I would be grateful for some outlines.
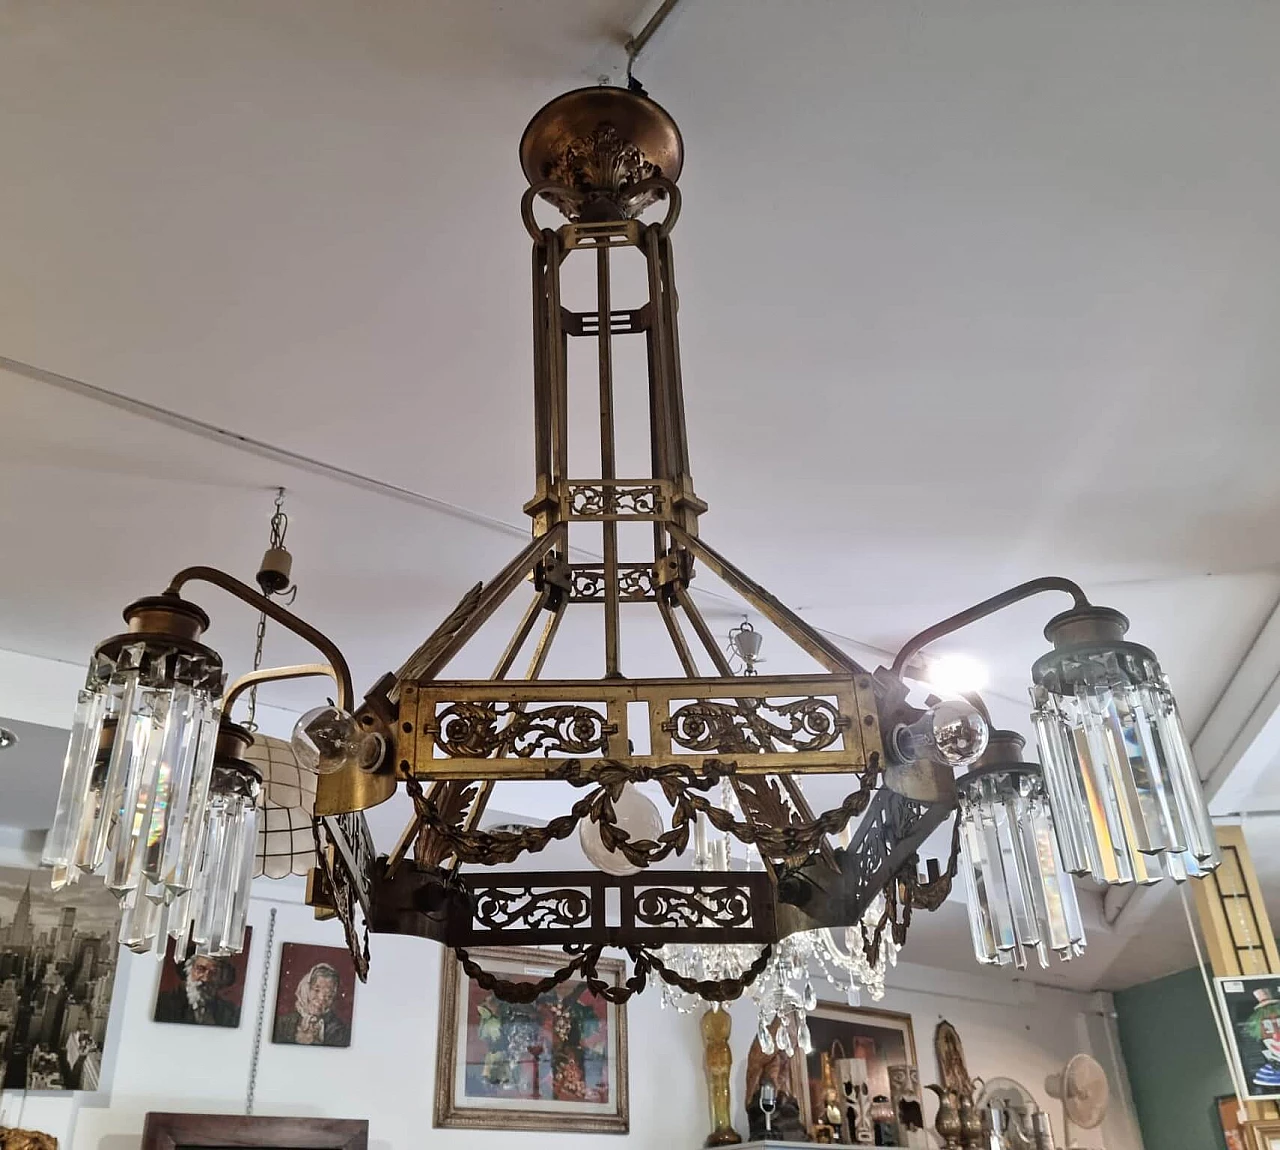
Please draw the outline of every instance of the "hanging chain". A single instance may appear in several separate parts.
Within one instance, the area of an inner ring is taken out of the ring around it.
[[[270,985],[270,979],[274,954],[274,940],[277,912],[277,908],[271,907],[269,913],[268,933],[265,947],[266,953],[260,990],[250,1064],[250,1070],[245,1103],[245,1115],[252,1115],[254,1110],[258,1072],[265,1018],[266,1003]]]
[[[282,487],[277,489],[275,501],[275,511],[270,521],[270,547],[272,551],[285,549],[285,542],[288,526],[288,517],[283,508],[285,489]],[[267,620],[266,612],[259,614],[255,639],[255,646],[252,669],[256,671],[261,669]],[[257,731],[256,718],[257,684],[253,684],[249,691],[248,714],[244,726],[252,733]],[[270,597],[278,592],[267,585],[262,585],[263,594]],[[288,588],[296,597],[296,586]]]

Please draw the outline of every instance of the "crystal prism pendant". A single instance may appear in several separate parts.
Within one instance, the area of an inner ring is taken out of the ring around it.
[[[188,894],[203,862],[224,675],[218,654],[198,641],[209,621],[199,608],[171,594],[137,601],[124,611],[130,631],[103,642],[95,652],[73,721],[54,820],[45,842],[43,861],[52,868],[55,888],[76,882],[85,874],[99,875],[122,902],[121,944],[137,951],[151,950],[172,918],[170,904]]]
[[[988,751],[978,768],[957,780],[961,814],[960,833],[962,864],[974,952],[980,962],[1026,968],[1029,951],[1047,968],[1051,952],[1066,961],[1083,953],[1085,938],[1071,873],[1064,866],[1041,771],[1037,766],[1019,761],[1025,741],[1012,731],[994,731]]]
[[[1056,648],[1033,665],[1033,716],[1047,791],[1053,808],[1065,866],[1107,884],[1152,883],[1167,875],[1179,881],[1215,868],[1220,860],[1215,835],[1173,695],[1152,651],[1124,640],[1128,619],[1105,607],[1076,608],[1052,620],[1044,631]]]

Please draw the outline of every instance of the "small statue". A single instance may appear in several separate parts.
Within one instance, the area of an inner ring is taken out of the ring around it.
[[[830,1055],[824,1051],[821,1055],[821,1069],[822,1077],[819,1104],[817,1108],[817,1120],[814,1126],[814,1141],[818,1143],[832,1143],[838,1140],[842,1131],[844,1118],[840,1089],[837,1084]]]
[[[727,1010],[714,1006],[703,1013],[699,1026],[703,1037],[705,1064],[712,1129],[704,1143],[707,1148],[737,1144],[743,1140],[733,1127],[730,1114],[730,1077],[732,1066],[732,1055],[729,1043],[732,1020]]]

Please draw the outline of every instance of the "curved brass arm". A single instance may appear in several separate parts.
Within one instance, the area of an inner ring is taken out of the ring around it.
[[[1086,607],[1090,605],[1084,590],[1071,580],[1055,576],[1046,576],[1023,583],[968,608],[922,631],[910,639],[896,655],[891,670],[894,675],[900,677],[903,669],[912,657],[932,642],[1015,603],[1039,593],[1057,591],[1069,594],[1074,598],[1074,607]]]
[[[332,640],[282,606],[225,572],[209,566],[194,566],[182,570],[174,576],[165,593],[179,596],[184,585],[193,581],[210,583],[255,608],[308,642],[326,657],[332,669],[338,693],[337,705],[345,711],[350,711],[354,698],[350,671],[344,656]]]
[[[328,664],[300,664],[261,669],[245,674],[234,681],[224,694],[222,702],[222,714],[230,718],[232,708],[236,700],[243,692],[257,684],[274,681],[281,681],[309,677],[330,677],[338,684],[337,675],[333,667]]]

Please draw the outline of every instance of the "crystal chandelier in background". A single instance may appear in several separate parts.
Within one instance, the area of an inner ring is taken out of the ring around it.
[[[867,957],[866,939],[874,935],[884,913],[884,898],[877,894],[864,913],[861,926],[840,927],[845,947],[837,945],[835,929],[825,927],[791,933],[777,942],[764,969],[744,991],[757,1010],[757,1035],[763,1053],[772,1054],[776,1045],[790,1054],[793,1034],[805,1054],[811,1050],[807,1014],[818,1005],[814,979],[824,980],[854,1006],[859,1005],[864,989],[874,1002],[884,998],[886,965],[896,965],[899,947],[888,933],[880,937],[874,964]],[[760,950],[749,944],[667,944],[660,952],[665,963],[685,977],[700,981],[740,978],[757,958]],[[732,837],[709,834],[704,821],[700,821],[695,832],[694,869],[704,872],[731,872],[736,861],[745,869],[764,869],[759,853],[747,844],[743,859],[735,861]],[[704,1005],[698,996],[666,982],[662,988],[662,1004],[685,1014]],[[732,811],[737,803],[727,785],[721,803]],[[750,632],[758,637],[752,648],[753,658],[759,651],[758,632]],[[848,846],[847,833],[842,835],[843,845]]]

